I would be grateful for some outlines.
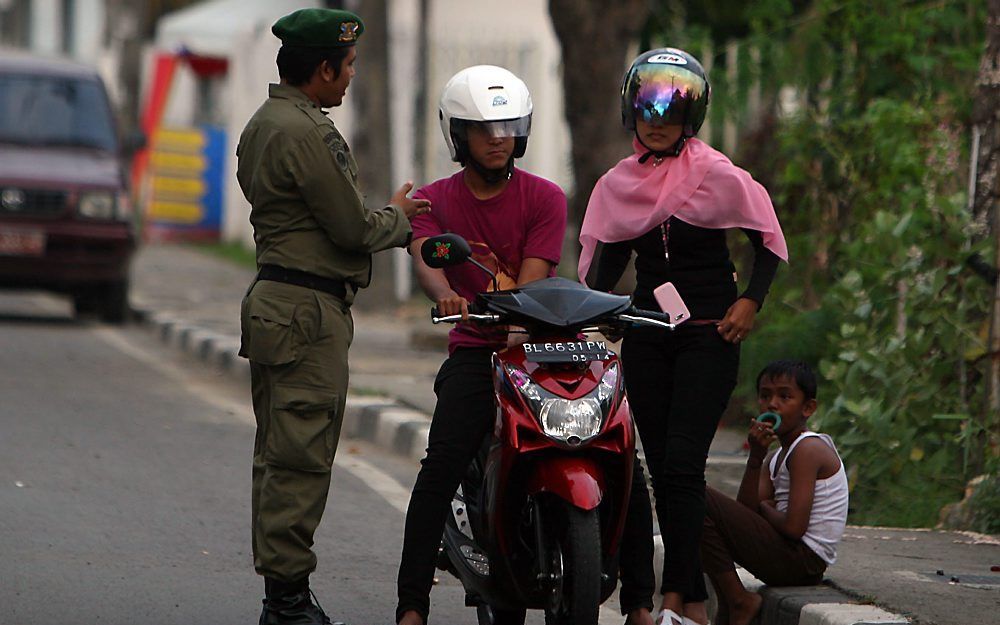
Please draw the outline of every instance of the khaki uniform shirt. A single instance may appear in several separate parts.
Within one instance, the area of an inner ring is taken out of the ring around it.
[[[237,151],[237,177],[243,193],[251,205],[250,220],[253,226],[258,265],[271,264],[348,282],[357,289],[369,286],[371,275],[371,253],[407,244],[411,231],[409,222],[401,208],[392,205],[376,210],[367,210],[357,182],[358,167],[345,140],[322,110],[296,87],[272,84],[269,88],[269,98],[254,114],[241,135]],[[347,303],[354,298],[348,289]]]

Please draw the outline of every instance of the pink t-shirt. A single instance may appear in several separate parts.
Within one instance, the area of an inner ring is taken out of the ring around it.
[[[500,289],[514,288],[524,258],[538,258],[557,264],[560,258],[566,223],[566,198],[560,187],[545,179],[516,168],[507,188],[497,196],[486,200],[477,199],[463,182],[464,170],[420,188],[413,196],[432,201],[432,212],[414,218],[412,222],[413,239],[435,236],[446,232],[460,235],[470,243],[474,259],[497,273]],[[456,293],[473,303],[476,294],[493,289],[489,276],[470,262],[444,269],[451,286]],[[506,333],[486,332],[470,323],[456,325],[449,336],[449,354],[457,347],[502,346],[506,339]]]

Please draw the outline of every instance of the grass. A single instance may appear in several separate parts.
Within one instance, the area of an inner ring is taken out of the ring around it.
[[[213,243],[193,243],[189,244],[193,249],[222,258],[240,266],[252,269],[256,269],[256,258],[254,250],[249,249],[237,242],[217,242]]]

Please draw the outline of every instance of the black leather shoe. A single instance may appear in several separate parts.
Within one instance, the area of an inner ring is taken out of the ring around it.
[[[341,622],[332,622],[317,603],[312,602],[315,598],[308,586],[308,580],[292,583],[286,583],[271,579],[265,578],[265,585],[266,597],[263,601],[263,610],[260,618],[259,625],[346,625]]]

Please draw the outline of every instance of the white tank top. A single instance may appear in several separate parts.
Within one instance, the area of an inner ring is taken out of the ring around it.
[[[848,482],[842,459],[838,471],[828,478],[815,480],[814,497],[808,527],[801,540],[808,546],[830,566],[836,561],[836,548],[844,533],[848,510]],[[829,445],[840,458],[830,435],[807,431],[801,434],[792,444],[785,455],[781,466],[775,471],[776,460],[781,454],[781,449],[772,457],[769,467],[775,494],[776,508],[782,512],[787,512],[790,481],[787,460],[798,443],[805,438],[818,437]]]

